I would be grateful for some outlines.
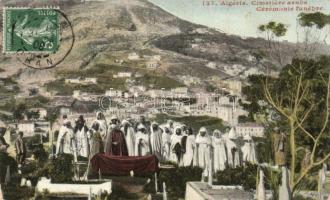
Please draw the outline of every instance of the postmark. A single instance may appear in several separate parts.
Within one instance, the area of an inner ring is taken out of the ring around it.
[[[59,13],[53,8],[17,8],[13,7],[11,8],[4,8],[4,31],[3,49],[4,53],[14,53],[18,52],[37,53],[45,52],[48,53],[54,53],[58,50],[60,41],[59,36],[60,30],[59,17]]]
[[[73,47],[75,39],[73,28],[71,23],[65,13],[58,8],[51,8],[47,7],[43,8],[27,8],[5,7],[3,13],[4,26],[3,27],[3,52],[17,58],[18,61],[27,67],[35,69],[49,69],[54,67],[61,63],[70,53]]]

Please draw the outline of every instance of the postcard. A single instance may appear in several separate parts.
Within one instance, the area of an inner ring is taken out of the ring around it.
[[[1,13],[0,56],[0,200],[178,200],[254,200],[291,200],[330,199],[330,147],[330,0],[0,0]]]

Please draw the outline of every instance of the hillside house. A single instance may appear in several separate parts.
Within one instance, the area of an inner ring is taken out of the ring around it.
[[[140,56],[135,52],[133,52],[129,54],[128,57],[129,60],[139,60],[140,58]]]
[[[255,137],[264,137],[264,132],[265,130],[263,126],[259,124],[255,123],[241,123],[236,126],[236,131],[239,136],[244,137],[245,135],[249,135]]]
[[[113,75],[113,78],[131,78],[132,74],[131,72],[118,72],[118,73]]]
[[[151,61],[147,61],[146,63],[146,67],[147,69],[154,70],[158,68],[159,66],[160,68],[161,63],[160,65],[159,61],[153,60]]]
[[[97,78],[67,78],[66,80],[65,78],[65,83],[74,84],[81,84],[85,85],[92,84],[96,84],[97,82]]]

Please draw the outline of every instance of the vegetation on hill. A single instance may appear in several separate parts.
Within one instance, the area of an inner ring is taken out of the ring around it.
[[[125,67],[113,65],[101,64],[97,64],[92,67],[78,71],[74,70],[70,70],[60,71],[57,73],[58,79],[50,82],[45,85],[48,91],[56,91],[60,95],[72,95],[74,90],[79,90],[83,92],[98,94],[103,94],[107,90],[111,88],[121,90],[126,90],[126,80],[129,78],[113,78],[113,74],[114,75],[119,72],[131,72],[133,77],[136,72],[142,73],[144,76],[136,78],[131,78],[135,80],[137,85],[142,85],[148,88],[151,86],[156,89],[164,88],[167,89],[183,86],[185,86],[177,81],[171,78],[153,73],[143,70],[139,69],[135,69],[131,67]],[[65,83],[65,78],[87,78],[89,77],[93,77],[97,78],[97,84],[90,84],[86,85],[80,84]]]

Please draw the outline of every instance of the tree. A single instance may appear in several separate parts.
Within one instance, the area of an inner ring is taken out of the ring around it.
[[[267,45],[266,46],[267,52],[269,57],[274,59],[278,61],[281,66],[283,65],[283,60],[282,56],[280,38],[286,34],[287,30],[287,26],[281,23],[277,23],[277,22],[272,21],[268,23],[260,25],[258,28],[259,31],[266,34]]]
[[[324,135],[329,129],[328,121],[329,123],[330,75],[325,67],[323,61],[330,65],[330,57],[322,57],[319,61],[307,60],[294,60],[292,64],[288,65],[282,72],[284,76],[276,80],[271,81],[266,78],[263,81],[263,92],[268,103],[283,119],[286,123],[286,129],[288,133],[290,148],[290,188],[293,195],[297,188],[311,171],[322,164],[330,158],[330,152],[325,153],[322,148],[322,141],[328,140]],[[300,148],[309,149],[311,153],[308,164],[303,168],[297,171],[298,160],[297,153]],[[313,112],[319,113],[318,116],[313,115]],[[301,140],[307,136],[308,140]]]
[[[298,16],[298,20],[300,27],[298,25],[298,28],[302,29],[302,34],[301,38],[297,37],[297,41],[298,40],[302,39],[303,48],[302,48],[304,55],[314,55],[317,46],[321,43],[326,43],[326,38],[327,40],[328,32],[324,28],[330,24],[330,15],[328,15],[318,12],[315,13],[300,13]],[[297,31],[297,35],[299,32],[301,31]]]
[[[34,120],[39,119],[40,115],[39,109],[38,111],[26,111],[26,115],[29,120]]]
[[[260,75],[260,76],[249,77],[249,81],[253,84],[243,89],[243,93],[252,93],[247,95],[251,104],[245,106],[254,105],[249,108],[251,118],[255,120],[255,115],[260,114],[264,115],[264,122],[278,126],[287,133],[289,147],[288,166],[290,170],[290,188],[292,197],[307,180],[308,176],[312,175],[317,169],[330,158],[330,150],[327,145],[330,139],[327,133],[329,130],[329,116],[330,76],[329,72],[330,60],[330,56],[322,56],[318,57],[314,55],[315,46],[322,42],[320,35],[324,27],[330,24],[330,17],[321,13],[303,13],[298,16],[299,24],[305,31],[303,46],[299,43],[299,39],[297,36],[296,53],[296,58],[292,59],[291,64],[284,66],[278,78]],[[274,52],[279,64],[283,64],[281,43],[280,45],[279,38],[285,35],[286,29],[281,23],[269,22],[270,23],[258,26],[259,31],[266,33],[268,53]],[[305,157],[302,159],[301,152],[305,152]],[[308,59],[301,59],[302,55]],[[304,159],[304,163],[300,162]]]
[[[26,105],[27,104],[21,103],[19,104],[16,106],[15,106],[13,114],[14,119],[16,120],[20,120],[24,119],[24,113],[25,113],[27,108]]]

